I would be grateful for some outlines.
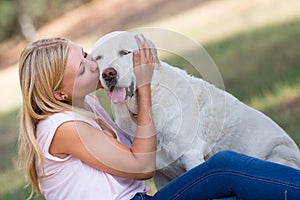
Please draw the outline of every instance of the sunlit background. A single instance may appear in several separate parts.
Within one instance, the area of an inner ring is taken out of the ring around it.
[[[90,51],[93,44],[101,35],[116,30],[129,30],[146,27],[168,29],[185,35],[203,46],[217,65],[224,81],[225,89],[247,104],[267,114],[287,131],[300,147],[300,82],[300,0],[183,0],[71,0],[0,0],[0,89],[1,93],[0,108],[0,199],[18,200],[26,198],[28,191],[24,190],[25,176],[16,169],[18,126],[18,116],[21,100],[18,82],[18,57],[23,47],[29,41],[44,37],[61,36],[69,38],[82,46],[85,50]],[[184,63],[176,59],[166,58],[167,61],[176,66],[184,67]],[[110,113],[110,103],[104,94],[101,102]],[[152,181],[147,182],[152,188]],[[151,192],[156,192],[153,187]]]

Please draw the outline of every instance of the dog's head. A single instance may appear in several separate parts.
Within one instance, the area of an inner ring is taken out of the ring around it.
[[[136,35],[141,36],[140,33],[128,32],[112,32],[100,38],[95,44],[92,50],[92,56],[96,61],[99,67],[100,74],[99,78],[103,87],[107,92],[108,95],[114,103],[120,103],[125,102],[128,97],[133,97],[136,87],[136,81],[133,68],[133,52],[139,49],[135,38]],[[140,37],[141,41],[144,38]]]

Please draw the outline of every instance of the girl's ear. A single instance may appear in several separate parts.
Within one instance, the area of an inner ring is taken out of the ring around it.
[[[54,91],[53,94],[56,100],[61,101],[66,101],[68,98],[68,94],[64,93],[66,92],[60,91]]]

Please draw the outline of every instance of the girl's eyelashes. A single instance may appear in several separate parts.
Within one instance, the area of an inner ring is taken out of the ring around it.
[[[82,49],[84,48],[81,48],[81,51],[84,58],[86,58],[88,55],[89,54]]]
[[[84,74],[85,70],[84,62],[83,60],[81,66],[78,76],[79,74],[79,76]],[[83,57],[86,58],[87,58],[88,54],[88,53],[82,50],[83,54]]]
[[[85,66],[83,64],[79,72],[79,75],[83,75],[85,71]]]
[[[89,53],[83,52],[83,57],[86,58],[88,54]]]

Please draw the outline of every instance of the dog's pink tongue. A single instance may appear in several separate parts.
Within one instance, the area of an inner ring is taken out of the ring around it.
[[[119,103],[124,101],[126,96],[126,92],[125,88],[114,88],[112,92],[111,91],[107,91],[107,94],[114,103]]]

